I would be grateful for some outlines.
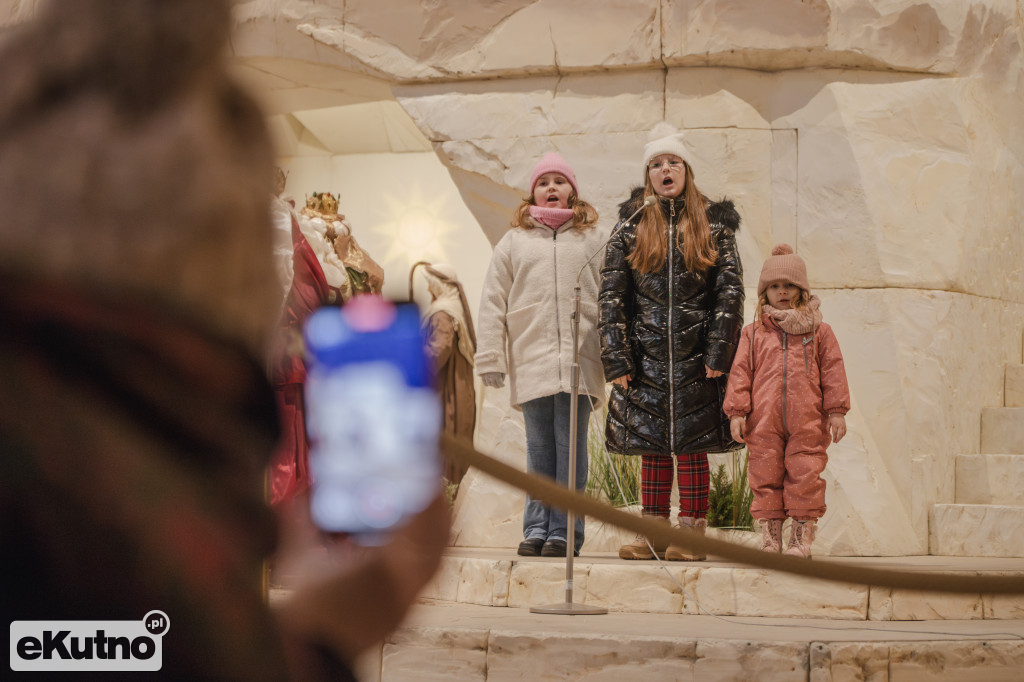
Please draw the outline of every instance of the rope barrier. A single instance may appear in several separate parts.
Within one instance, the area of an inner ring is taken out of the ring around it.
[[[959,574],[889,570],[847,565],[825,560],[810,560],[785,555],[768,553],[701,535],[689,529],[673,528],[662,522],[624,512],[591,497],[565,488],[548,479],[526,473],[477,451],[465,441],[446,434],[442,436],[441,445],[445,456],[461,464],[474,467],[492,477],[529,493],[532,497],[552,506],[582,514],[626,530],[644,535],[653,542],[680,545],[693,551],[711,554],[751,566],[831,581],[921,591],[990,594],[1024,594],[1024,575],[963,575]]]

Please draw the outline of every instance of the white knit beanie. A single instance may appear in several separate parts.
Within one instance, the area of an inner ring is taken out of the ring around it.
[[[683,133],[677,131],[668,124],[660,123],[651,131],[652,135],[661,135],[656,139],[648,142],[644,149],[644,158],[643,169],[645,178],[648,171],[648,166],[652,159],[663,154],[671,154],[677,156],[689,165],[689,152],[686,146]]]

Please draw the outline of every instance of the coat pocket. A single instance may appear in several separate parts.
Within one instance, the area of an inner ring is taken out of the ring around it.
[[[558,349],[555,340],[555,328],[554,321],[544,314],[544,305],[538,302],[508,313],[506,318],[511,358],[513,363],[521,367],[545,357],[557,357]]]

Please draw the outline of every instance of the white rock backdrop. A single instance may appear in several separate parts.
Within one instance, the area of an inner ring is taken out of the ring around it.
[[[489,2],[414,0],[253,0],[237,3],[232,56],[260,74],[277,103],[310,108],[340,94],[359,101],[393,95],[429,140],[491,244],[501,236],[539,155],[553,148],[575,167],[581,190],[610,222],[630,185],[642,180],[641,153],[650,129],[662,120],[686,132],[698,183],[707,195],[734,199],[743,218],[740,245],[748,288],[755,286],[762,261],[774,242],[787,241],[808,261],[810,281],[844,350],[853,397],[848,439],[831,449],[827,513],[819,535],[822,553],[888,555],[928,553],[928,508],[952,498],[955,455],[979,452],[981,407],[1003,405],[1003,366],[1021,362],[1024,315],[1024,109],[1024,0],[591,0],[496,0]],[[520,495],[472,473],[460,492],[455,530],[458,544],[510,547],[519,539]],[[477,445],[510,462],[524,463],[521,418],[507,405],[507,393],[491,391],[484,396]],[[16,23],[32,13],[34,1],[0,0],[0,22]]]
[[[819,538],[824,553],[893,555],[927,553],[929,506],[952,498],[953,456],[979,451],[981,407],[1002,405],[1004,364],[1021,362],[1024,315],[1024,141],[1022,88],[1024,3],[1020,0],[946,2],[939,0],[636,0],[501,0],[489,3],[359,0],[312,2],[256,0],[238,5],[238,59],[300,59],[383,80],[432,144],[491,244],[501,236],[539,155],[553,148],[575,167],[582,192],[610,222],[630,185],[642,180],[641,153],[650,129],[662,120],[686,132],[698,184],[709,196],[733,198],[744,220],[740,238],[750,317],[760,264],[775,242],[789,241],[807,261],[811,283],[844,350],[853,396],[849,437],[831,450],[827,514]],[[464,545],[510,546],[519,539],[519,496],[501,485],[471,474],[458,500],[457,542]],[[521,418],[508,408],[505,392],[485,394],[477,444],[509,461],[523,463]]]

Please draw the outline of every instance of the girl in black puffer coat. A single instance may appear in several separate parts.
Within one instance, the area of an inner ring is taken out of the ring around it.
[[[679,523],[703,533],[706,526],[709,479],[707,452],[736,449],[722,405],[727,379],[742,324],[743,287],[742,270],[734,235],[741,221],[731,201],[710,202],[695,185],[680,134],[653,141],[645,148],[645,184],[620,205],[620,227],[608,241],[602,273],[599,328],[605,377],[614,383],[605,434],[609,452],[642,456],[641,495],[644,515],[669,518],[674,458],[677,462],[680,499]],[[620,558],[652,559],[655,552],[671,560],[700,560],[706,557],[678,546],[656,547],[641,536],[619,549]],[[645,207],[645,198],[657,197]]]

